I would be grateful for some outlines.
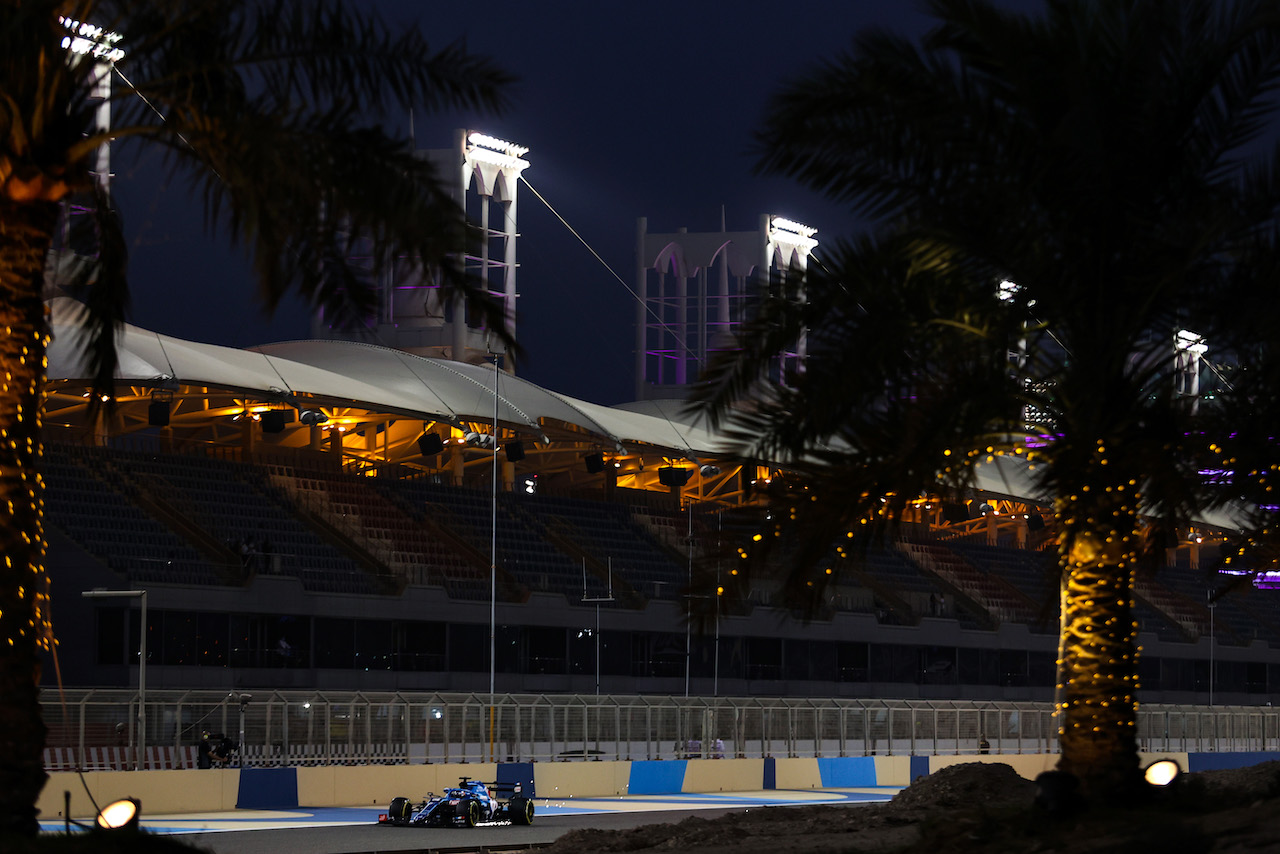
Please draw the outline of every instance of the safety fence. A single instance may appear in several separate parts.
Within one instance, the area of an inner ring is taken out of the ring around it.
[[[338,692],[294,692],[148,691],[143,706],[136,690],[81,690],[43,696],[43,714],[49,730],[45,759],[47,770],[194,767],[203,733],[236,746],[229,764],[251,766],[656,759],[1053,753],[1059,748],[1053,707],[1044,703],[867,699],[553,695]],[[1145,751],[1248,752],[1280,750],[1280,710],[1269,707],[1149,705],[1138,710],[1139,747]]]

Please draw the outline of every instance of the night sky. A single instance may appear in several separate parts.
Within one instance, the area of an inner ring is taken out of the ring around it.
[[[761,213],[779,214],[818,228],[820,242],[858,230],[853,216],[786,180],[756,176],[748,149],[768,99],[781,82],[846,49],[857,31],[878,24],[911,35],[922,33],[927,19],[908,0],[734,0],[548,2],[379,0],[370,4],[390,23],[416,22],[438,46],[464,37],[470,50],[489,55],[521,80],[510,92],[511,108],[501,116],[429,115],[415,110],[414,127],[418,148],[447,147],[457,126],[480,130],[530,147],[525,176],[628,284],[633,285],[635,220],[646,215],[650,231],[718,230],[723,206],[728,230],[752,230]],[[224,240],[205,236],[198,202],[188,197],[181,177],[165,184],[158,153],[138,157],[113,151],[114,185],[131,245],[132,323],[167,334],[237,347],[309,337],[308,311],[300,302],[286,302],[269,319],[257,303],[245,259]],[[517,373],[547,388],[601,404],[631,400],[635,304],[629,292],[523,186],[519,200],[519,338],[527,354]],[[384,117],[388,129],[408,134],[406,115]],[[1031,1],[1005,4],[1035,8]]]

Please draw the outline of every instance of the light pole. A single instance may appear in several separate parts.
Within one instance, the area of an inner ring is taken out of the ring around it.
[[[720,602],[723,592],[721,585],[720,562],[721,546],[723,527],[723,511],[721,510],[717,515],[716,579],[715,602],[715,638],[713,680],[713,696],[718,696],[718,680],[720,656]]]
[[[688,588],[686,594],[686,635],[684,696],[688,697],[690,693],[691,663],[691,631],[692,609],[693,555],[693,536],[692,525],[693,503],[691,498],[687,505],[687,539],[688,565]]]
[[[494,762],[495,742],[495,684],[496,662],[496,594],[498,487],[499,467],[498,461],[499,405],[499,378],[500,368],[499,361],[500,353],[490,348],[490,352],[493,357],[494,371],[494,402],[492,444],[491,493],[491,549],[489,637],[489,761]]]
[[[237,747],[237,766],[243,768],[246,749],[245,740],[245,726],[246,712],[253,695],[249,693],[239,693],[238,695],[233,692],[230,696],[235,698],[239,705],[239,727]]]
[[[593,636],[595,648],[595,693],[598,698],[600,691],[600,602],[614,602],[615,600],[612,594],[612,558],[610,557],[607,567],[608,575],[608,594],[603,597],[587,597],[587,581],[585,556],[582,563],[583,573],[583,591],[581,603],[595,603],[595,626]]]
[[[146,674],[147,652],[147,593],[146,589],[136,590],[100,590],[82,591],[82,597],[93,599],[126,598],[139,598],[141,603],[141,614],[138,687],[139,693],[139,704],[137,726],[138,736],[136,745],[135,770],[143,770],[146,742]]]
[[[1215,639],[1214,622],[1214,618],[1216,602],[1212,598],[1211,593],[1207,604],[1210,614],[1209,662],[1208,685],[1208,704],[1211,708],[1214,702],[1213,698],[1214,686],[1214,643]]]

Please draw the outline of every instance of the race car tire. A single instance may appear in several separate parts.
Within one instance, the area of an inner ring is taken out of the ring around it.
[[[464,804],[465,815],[464,813],[466,827],[473,828],[480,822],[481,808],[479,802],[475,800],[469,800]]]
[[[534,804],[532,800],[520,797],[522,798],[512,798],[508,807],[511,820],[514,825],[532,825],[534,814]]]
[[[388,818],[395,823],[407,822],[410,818],[412,808],[409,799],[404,797],[397,797],[392,800],[388,809]]]

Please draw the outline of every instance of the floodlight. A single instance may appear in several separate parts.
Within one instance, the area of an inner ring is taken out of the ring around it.
[[[818,230],[781,217],[773,217],[770,221],[770,227],[768,239],[783,245],[792,246],[805,252],[810,251],[818,245],[818,241],[812,236]]]
[[[134,798],[125,798],[109,804],[100,811],[96,819],[96,826],[103,830],[112,830],[137,831],[140,812],[140,802]]]
[[[1150,764],[1144,770],[1144,778],[1147,783],[1156,787],[1168,787],[1176,783],[1181,774],[1181,768],[1175,760],[1169,759],[1161,759]]]
[[[328,417],[323,411],[315,409],[302,409],[299,414],[299,419],[303,425],[311,426],[322,424],[328,422]]]
[[[1177,332],[1175,336],[1175,349],[1199,355],[1203,355],[1208,349],[1203,336],[1189,330],[1184,329]]]
[[[780,216],[776,216],[771,219],[771,225],[776,229],[788,232],[805,237],[811,237],[818,229],[807,226]]]
[[[494,437],[489,434],[470,431],[465,434],[464,439],[467,444],[484,448],[489,448],[495,445]]]
[[[61,41],[62,48],[78,55],[92,54],[94,58],[107,63],[113,63],[123,58],[125,52],[116,45],[123,38],[120,33],[105,31],[102,27],[60,16],[59,21],[69,33]]]
[[[700,467],[700,473],[702,477],[713,477],[718,475],[722,472],[720,468],[711,464],[705,464]]]
[[[477,132],[471,132],[468,137],[468,142],[475,146],[479,146],[506,154],[517,158],[529,152],[529,148]]]

